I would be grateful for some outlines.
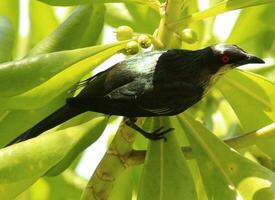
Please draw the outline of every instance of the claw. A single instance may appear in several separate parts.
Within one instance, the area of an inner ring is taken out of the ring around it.
[[[159,134],[159,132],[165,127],[161,127],[157,129],[150,134]]]
[[[173,128],[169,128],[163,131],[160,131],[165,127],[161,127],[157,129],[152,132],[147,132],[141,128],[136,125],[134,120],[132,119],[128,119],[126,122],[126,124],[134,129],[140,133],[146,138],[152,140],[157,140],[164,139],[165,142],[168,139],[165,137],[165,133],[166,134],[171,131],[175,129]]]

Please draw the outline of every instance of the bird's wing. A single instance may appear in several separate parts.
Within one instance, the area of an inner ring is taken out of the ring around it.
[[[148,94],[144,94],[141,98],[143,100],[139,103],[143,109],[159,115],[173,115],[182,112],[197,102],[202,98],[203,93],[203,89],[200,87],[183,81],[179,82],[175,82],[171,81],[157,86],[152,93]]]

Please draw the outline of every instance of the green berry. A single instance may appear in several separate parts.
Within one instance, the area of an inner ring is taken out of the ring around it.
[[[197,35],[192,29],[188,28],[187,28],[183,30],[180,35],[181,36],[181,40],[187,43],[192,44],[196,42],[198,40]]]
[[[119,41],[131,39],[133,36],[133,29],[131,27],[127,26],[121,26],[117,28],[116,33],[117,40]]]
[[[137,40],[141,47],[143,48],[147,48],[151,46],[151,39],[146,35],[143,34],[139,36]]]
[[[128,54],[133,55],[138,53],[139,51],[139,46],[137,42],[135,41],[131,41],[127,43],[125,48],[125,52]]]

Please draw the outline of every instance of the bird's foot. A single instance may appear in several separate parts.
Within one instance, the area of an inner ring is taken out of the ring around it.
[[[164,129],[163,131],[164,127],[161,127],[152,132],[151,133],[143,131],[145,132],[141,133],[145,138],[152,140],[157,140],[164,139],[165,142],[168,139],[165,136],[167,133],[175,129],[173,128],[169,128],[165,130]]]
[[[165,136],[167,133],[175,129],[173,128],[169,128],[163,131],[164,127],[161,127],[157,129],[152,132],[148,132],[144,130],[135,124],[136,119],[131,119],[131,118],[127,120],[126,119],[126,124],[130,127],[132,128],[141,134],[146,138],[150,140],[157,140],[164,139],[165,141],[167,140]]]

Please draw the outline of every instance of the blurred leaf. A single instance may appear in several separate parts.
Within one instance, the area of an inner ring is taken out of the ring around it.
[[[58,176],[49,178],[47,177],[38,179],[33,185],[21,194],[14,199],[18,200],[62,200],[60,199],[69,200],[79,200],[83,189],[85,187],[86,181],[72,172],[71,170],[67,170]]]
[[[217,85],[223,95],[230,104],[236,113],[245,131],[249,131],[256,130],[275,121],[275,84],[255,74],[239,70],[233,70],[224,76],[224,77]],[[258,116],[256,117],[250,117],[252,116]]]
[[[132,198],[133,186],[133,172],[134,172],[132,168],[129,168],[120,175],[116,181],[116,182],[112,191],[108,200],[128,200]]]
[[[15,56],[15,52],[17,48],[16,42],[18,39],[19,14],[19,1],[17,0],[1,0],[0,7],[0,16],[4,16],[7,17],[11,24],[13,32],[15,42],[14,45],[13,53]]]
[[[234,70],[228,73],[219,83],[217,86],[220,90],[226,99],[230,104],[237,115],[245,132],[253,131],[263,127],[275,121],[275,84],[269,81],[258,75],[251,73],[238,70]],[[260,147],[273,158],[275,158],[274,147],[275,139],[269,139],[264,142]]]
[[[274,3],[274,0],[228,0],[226,4],[226,7],[228,10],[237,9],[253,6],[262,5],[260,4]]]
[[[57,18],[56,20],[55,14],[53,8],[47,5],[35,0],[31,0],[30,3],[29,7],[30,13],[30,40],[31,46],[35,46],[34,45],[45,37],[57,27],[58,23]]]
[[[275,180],[275,174],[269,170],[241,156],[235,151],[234,151],[222,142],[213,134],[206,129],[198,122],[190,117],[189,115],[185,114],[180,117],[179,119],[194,151],[205,187],[209,199],[221,199],[225,200],[240,199],[250,200],[273,199],[275,198],[275,188],[274,184]]]
[[[233,10],[239,9],[247,7],[255,6],[263,4],[274,3],[275,3],[274,0],[228,0],[220,3],[203,11],[192,14],[170,25],[171,28],[182,28],[183,25],[184,27],[184,23],[198,21],[206,18],[215,16],[219,14]]]
[[[40,136],[30,140],[16,144],[0,150],[0,184],[1,198],[5,199],[9,199],[14,197],[24,190],[25,188],[29,186],[40,177],[44,175],[47,171],[58,164],[63,159],[76,154],[83,150],[83,148],[92,143],[100,136],[106,124],[106,117],[102,116],[93,119],[86,123],[78,126]]]
[[[104,45],[84,48],[80,49],[64,51],[38,55],[39,56],[28,57],[21,60],[5,63],[0,66],[0,84],[1,96],[10,96],[20,94],[19,96],[3,98],[0,98],[1,109],[25,109],[41,107],[53,98],[68,89],[96,66],[123,48],[127,42],[116,43],[109,45]],[[39,86],[25,93],[19,94],[38,85]],[[73,78],[70,74],[74,74]],[[12,85],[9,83],[13,82]],[[54,75],[58,73],[55,77]]]
[[[185,20],[188,20],[195,21],[203,19],[209,17],[214,16],[221,13],[229,11],[243,8],[248,7],[255,6],[263,4],[272,3],[274,3],[274,0],[229,0],[222,2],[204,11],[193,14],[189,17],[186,18],[189,18]]]
[[[37,0],[45,3],[46,3],[50,5],[59,6],[69,6],[76,5],[87,4],[93,1],[91,0]]]
[[[271,54],[270,49],[272,46],[274,39],[275,27],[273,26],[274,22],[275,15],[274,11],[275,7],[275,4],[266,5],[257,7],[249,8],[242,11],[227,41],[229,43],[239,44],[250,52],[256,54],[260,56],[267,56]]]
[[[6,16],[10,21],[14,30],[16,34],[18,29],[19,13],[19,4],[18,0],[1,0],[0,9],[0,16]]]
[[[135,32],[142,33],[148,33],[152,34],[157,27],[157,23],[159,22],[160,18],[158,12],[153,11],[145,5],[129,4],[107,4],[106,7],[107,7],[106,18],[106,23],[114,27],[118,27],[122,25],[126,25],[131,27]]]
[[[44,118],[52,113],[63,105],[65,104],[65,97],[69,97],[67,93],[63,93],[57,97],[44,106],[38,109],[26,110],[9,110],[3,111],[0,115],[0,148],[4,146],[17,136],[25,131]]]
[[[118,3],[122,2],[127,3],[133,3],[144,4],[149,6],[157,10],[158,10],[159,6],[160,6],[158,0],[38,0],[44,2],[51,5],[60,6],[67,6],[84,4],[93,3]]]
[[[153,34],[158,25],[159,20],[160,22],[160,17],[158,12],[152,11],[148,6],[144,5],[130,4],[126,4],[126,7],[130,14],[133,19],[133,24],[130,26],[137,32],[145,33],[149,33]]]
[[[154,199],[170,200],[172,196],[174,199],[197,199],[193,180],[188,168],[185,160],[181,151],[181,148],[178,143],[174,134],[170,132],[167,136],[167,141],[160,140],[158,141],[150,141],[146,155],[146,157],[139,187],[138,200],[156,200]],[[164,127],[170,127],[170,124],[166,121],[164,121]],[[162,127],[159,123],[154,127],[157,128]]]
[[[39,43],[30,51],[28,55],[32,55],[36,54],[47,53],[64,50],[68,50],[72,49],[85,47],[94,45],[97,41],[100,34],[102,30],[104,22],[104,18],[105,6],[100,4],[98,5],[89,4],[89,5],[80,6],[53,32],[47,37]]]
[[[14,44],[14,35],[13,28],[10,21],[7,17],[3,16],[0,16],[0,63],[9,61],[12,57],[12,53]]]
[[[67,122],[65,122],[71,126],[69,127],[78,126],[79,126],[92,120],[96,119],[97,121],[95,121],[96,125],[92,130],[92,133],[90,133],[81,138],[76,145],[72,148],[70,150],[65,157],[61,160],[60,160],[58,164],[49,170],[46,174],[48,176],[55,176],[59,174],[67,168],[68,168],[71,163],[78,155],[81,152],[85,149],[92,143],[97,140],[105,128],[107,124],[107,117],[103,122],[102,115],[99,117],[94,115],[96,114],[93,113],[85,113],[82,115],[78,116],[74,119]],[[100,119],[98,121],[97,118],[98,118]],[[85,117],[82,116],[84,115]]]

